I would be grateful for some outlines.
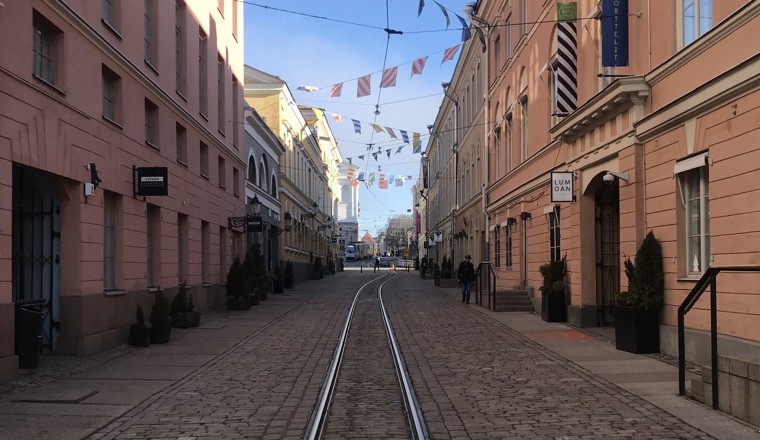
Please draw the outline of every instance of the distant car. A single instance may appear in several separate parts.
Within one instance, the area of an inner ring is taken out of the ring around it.
[[[379,257],[381,267],[389,267],[394,264],[398,264],[397,263],[398,258],[394,257],[390,257],[382,256],[383,257]]]

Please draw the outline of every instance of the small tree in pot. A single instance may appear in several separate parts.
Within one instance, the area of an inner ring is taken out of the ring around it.
[[[313,279],[321,279],[322,277],[322,262],[321,257],[317,256],[314,261],[313,264]]]
[[[245,261],[243,265],[248,290],[251,296],[251,300],[254,305],[258,304],[260,300],[267,300],[266,283],[266,271],[260,245],[254,242],[250,247],[246,255]]]
[[[151,327],[150,323],[146,322],[143,309],[138,303],[136,310],[136,322],[130,325],[128,340],[128,344],[131,345],[141,347],[146,347],[150,345],[151,339]]]
[[[295,288],[294,274],[294,270],[292,262],[288,261],[286,264],[285,269],[283,276],[283,286],[286,288]]]
[[[637,251],[634,264],[627,258],[623,266],[629,282],[627,291],[621,292],[616,298],[615,319],[616,349],[636,353],[654,353],[659,352],[659,313],[663,304],[664,288],[664,274],[662,250],[660,243],[650,230]]]
[[[277,263],[274,268],[273,277],[273,293],[283,293],[284,289],[283,281],[283,274],[280,268],[279,263]]]
[[[248,310],[251,306],[251,302],[249,298],[249,293],[245,276],[239,257],[236,257],[228,272],[226,288],[227,288],[227,310]]]
[[[199,326],[200,322],[200,312],[194,311],[194,305],[192,296],[187,291],[187,283],[183,282],[171,303],[171,317],[172,325],[177,328],[186,328]]]
[[[543,283],[540,289],[542,296],[542,320],[549,322],[562,322],[566,321],[566,315],[565,286],[564,280],[567,269],[566,264],[566,256],[561,259],[549,262],[540,266],[539,270],[543,278]]]
[[[170,308],[167,298],[164,295],[162,290],[156,291],[150,317],[151,323],[151,343],[167,343],[170,338],[171,329]]]

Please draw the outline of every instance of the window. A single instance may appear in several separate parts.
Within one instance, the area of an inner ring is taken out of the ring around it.
[[[219,155],[218,160],[218,185],[222,188],[226,188],[226,166],[225,159]]]
[[[558,105],[559,82],[557,75],[557,70],[559,67],[559,61],[555,58],[554,60],[550,60],[549,65],[550,65],[549,72],[549,79],[551,91],[550,98],[550,105],[551,109],[550,120],[550,126],[552,126],[559,122],[560,112]]]
[[[207,36],[203,30],[199,28],[199,99],[200,113],[205,117],[208,111],[207,92],[207,44],[208,40]]]
[[[176,134],[176,155],[177,161],[183,164],[187,165],[187,133],[185,128],[181,125],[177,123],[175,128]]]
[[[116,289],[117,243],[117,238],[118,196],[110,192],[104,192],[104,222],[103,275],[103,287],[105,291]]]
[[[702,165],[679,173],[680,195],[684,218],[685,235],[686,275],[701,275],[709,265],[711,256],[710,245],[709,181],[707,165]],[[704,164],[706,155],[699,156]]]
[[[527,6],[528,0],[521,0],[520,11],[520,28],[521,34],[526,34],[528,30],[527,15]]]
[[[277,198],[278,196],[277,184],[276,177],[273,175],[271,179],[270,191],[270,195],[273,197]]]
[[[178,214],[178,219],[177,228],[178,226],[177,236],[178,240],[177,247],[178,252],[177,257],[178,264],[177,268],[178,280],[178,285],[183,284],[187,279],[188,255],[188,241],[189,221],[187,215],[182,214]]]
[[[225,70],[225,62],[220,53],[218,54],[217,61],[218,62],[217,69],[217,87],[218,109],[218,130],[223,136],[225,132],[225,88],[224,84]]]
[[[102,107],[103,117],[110,121],[115,122],[117,121],[120,115],[120,110],[119,106],[120,102],[120,77],[104,65],[102,68],[102,84],[103,102]]]
[[[255,160],[253,156],[252,155],[249,159],[248,164],[248,181],[254,184],[256,184],[256,167]]]
[[[494,242],[494,267],[499,268],[500,266],[500,257],[501,247],[499,226],[498,225],[493,228]]]
[[[209,171],[209,155],[208,146],[204,143],[200,141],[200,172],[202,176],[208,179]]]
[[[507,60],[511,59],[513,54],[512,52],[513,48],[512,43],[512,19],[511,17],[507,19],[506,24],[505,33],[506,31],[506,43],[507,47],[506,50],[506,54]]]
[[[511,112],[506,115],[506,132],[505,134],[506,138],[507,160],[507,172],[511,171],[513,167],[513,138],[512,134],[513,130],[513,116]]]
[[[521,111],[520,140],[520,159],[521,163],[526,161],[528,157],[528,101],[527,96],[523,96],[519,99],[519,103]]]
[[[712,28],[712,17],[713,13],[712,6],[712,0],[681,0],[683,11],[682,15],[683,27],[683,47],[687,46],[693,42]]]
[[[209,279],[210,253],[210,229],[208,221],[201,221],[201,276],[203,285],[209,284],[210,278]]]
[[[176,0],[175,7],[175,67],[176,71],[175,75],[176,85],[176,90],[183,96],[186,92],[185,57],[185,46],[186,44],[184,31],[184,27],[186,12],[185,2],[182,0]]]
[[[152,146],[158,146],[158,107],[154,103],[147,99],[145,99],[145,142]]]
[[[235,167],[233,167],[233,194],[237,196],[238,195],[240,194],[240,175],[239,170]]]
[[[121,0],[101,0],[101,19],[108,27],[114,31],[118,31],[120,24],[120,15],[118,6]]]
[[[33,19],[33,75],[51,85],[57,85],[58,60],[63,58],[58,57],[63,34],[60,30],[35,11]]]
[[[225,226],[220,226],[219,229],[219,281],[224,282],[225,280],[224,275],[227,270],[227,260],[226,256],[227,240],[227,230]]]
[[[506,237],[505,238],[505,268],[511,269],[513,265],[513,253],[512,249],[513,243],[513,228],[512,219],[508,219],[507,224],[505,228]]]
[[[494,56],[495,69],[493,70],[497,73],[500,71],[501,67],[500,55],[501,49],[500,38],[501,37],[497,36],[494,42],[493,48]]]
[[[157,29],[158,22],[157,17],[157,5],[154,0],[144,0],[144,53],[145,61],[150,65],[154,67],[157,65],[157,54],[158,50],[157,37],[158,34]]]
[[[239,104],[238,91],[238,82],[237,78],[233,76],[232,79],[232,88],[231,92],[232,100],[232,120],[233,142],[233,146],[237,146],[239,143],[239,133],[240,131],[238,123],[238,108]]]
[[[561,261],[560,234],[559,207],[555,206],[549,214],[549,231],[550,237],[549,243],[550,257],[550,261]]]
[[[152,287],[160,286],[160,248],[160,207],[149,204],[147,208],[147,223],[146,227],[147,255],[146,264],[147,262],[147,286]]]

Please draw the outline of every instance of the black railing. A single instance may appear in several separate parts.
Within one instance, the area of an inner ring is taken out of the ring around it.
[[[678,308],[678,343],[679,365],[679,395],[685,395],[685,332],[684,317],[696,303],[709,285],[710,289],[710,324],[711,346],[711,369],[712,391],[712,408],[717,410],[719,405],[717,342],[717,275],[722,271],[743,272],[760,271],[760,266],[726,266],[722,267],[709,267]]]
[[[489,261],[485,261],[480,263],[477,270],[477,274],[475,282],[476,296],[476,305],[483,305],[482,297],[483,285],[484,284],[488,291],[489,305],[489,309],[493,309],[495,301],[496,274]]]

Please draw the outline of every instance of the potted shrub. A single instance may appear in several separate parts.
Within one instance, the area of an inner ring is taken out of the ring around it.
[[[280,268],[279,263],[275,264],[272,280],[273,282],[273,293],[283,293],[284,291],[283,278],[283,274]]]
[[[151,325],[151,343],[167,343],[170,338],[171,329],[170,308],[168,301],[164,295],[162,290],[156,291],[150,317]]]
[[[146,323],[143,308],[138,303],[136,311],[136,322],[130,325],[128,340],[129,345],[141,347],[146,347],[150,345],[151,339],[151,325],[147,321]]]
[[[561,260],[557,260],[541,265],[539,270],[543,278],[543,283],[540,288],[541,294],[542,313],[541,314],[542,320],[549,322],[562,322],[566,321],[566,311],[565,288],[566,260],[564,256]]]
[[[263,257],[259,243],[253,243],[247,252],[245,261],[243,265],[245,274],[246,284],[251,298],[252,304],[256,305],[261,300],[267,300],[266,283],[266,271]]]
[[[245,276],[239,257],[236,257],[228,272],[226,288],[227,288],[227,310],[247,310],[251,307],[251,302],[249,298],[249,293]]]
[[[178,292],[173,299],[171,305],[171,320],[173,327],[182,328],[197,327],[200,323],[200,312],[195,311],[192,295],[187,292],[187,286],[185,281],[180,287]]]
[[[313,264],[313,279],[321,279],[322,277],[322,264],[321,257],[317,256],[314,261]]]
[[[620,293],[616,298],[615,317],[615,329],[616,349],[634,353],[659,353],[659,313],[663,303],[664,289],[664,274],[662,249],[660,244],[651,230],[647,235],[636,253],[634,264],[628,257],[624,263],[624,269],[628,279],[628,290]]]
[[[285,266],[285,270],[283,276],[283,287],[288,288],[294,288],[295,284],[294,277],[294,273],[293,266],[292,262],[288,261]]]

